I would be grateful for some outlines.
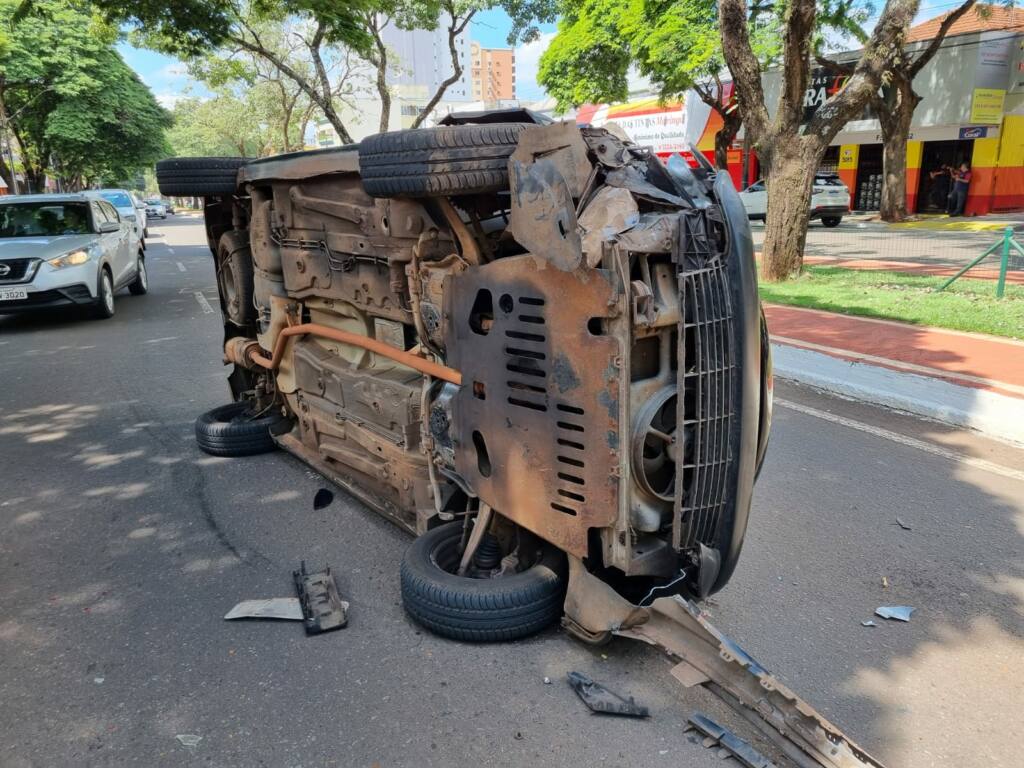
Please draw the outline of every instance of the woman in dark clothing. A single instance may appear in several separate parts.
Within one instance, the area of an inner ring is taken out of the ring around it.
[[[949,213],[953,216],[962,216],[964,211],[968,191],[972,175],[968,164],[964,161],[955,173],[953,179],[953,188],[950,199],[950,208]]]
[[[948,166],[943,165],[938,169],[930,172],[931,186],[929,195],[932,206],[935,208],[948,210],[949,205],[950,183],[951,181],[950,170]]]

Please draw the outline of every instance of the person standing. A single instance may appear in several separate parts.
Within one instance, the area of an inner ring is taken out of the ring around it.
[[[949,210],[950,206],[949,195],[950,197],[951,174],[951,170],[948,166],[944,165],[938,169],[930,172],[931,185],[929,197],[933,208]]]
[[[963,162],[954,173],[953,180],[953,189],[951,194],[950,203],[949,214],[953,216],[962,216],[964,211],[967,196],[972,174],[968,163]]]

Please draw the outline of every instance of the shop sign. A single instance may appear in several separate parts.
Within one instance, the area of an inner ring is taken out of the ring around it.
[[[997,88],[974,88],[970,117],[971,122],[980,123],[997,124],[1001,122],[1003,115],[1006,90]]]
[[[962,140],[976,139],[985,138],[987,134],[988,128],[987,126],[981,126],[979,127],[963,127],[959,129],[959,134],[958,138]]]

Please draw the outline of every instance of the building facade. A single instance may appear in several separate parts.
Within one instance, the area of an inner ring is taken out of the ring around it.
[[[514,50],[510,49],[484,48],[473,41],[470,45],[471,63],[470,72],[473,100],[488,103],[514,100],[516,96],[516,79]]]
[[[432,95],[443,82],[453,74],[452,58],[448,43],[448,17],[443,16],[434,30],[402,30],[391,24],[383,29],[382,38],[391,51],[394,63],[388,81],[401,89],[421,89]],[[446,89],[445,100],[450,102],[473,101],[470,73],[470,40],[465,32],[456,39],[456,46],[462,71],[460,78]]]

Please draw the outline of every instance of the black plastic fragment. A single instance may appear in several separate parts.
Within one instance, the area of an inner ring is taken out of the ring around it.
[[[293,571],[293,577],[304,618],[303,622],[307,635],[319,634],[344,627],[347,623],[347,604],[342,602],[333,576],[329,567],[312,574],[307,573],[305,561],[301,562],[300,570]]]
[[[324,488],[320,488],[316,493],[314,497],[313,506],[314,511],[316,511],[326,507],[332,503],[334,499],[334,493],[328,489]]]
[[[776,768],[775,764],[762,755],[747,742],[726,728],[702,713],[696,712],[688,718],[689,726],[687,730],[696,729],[706,736],[704,747],[718,746],[723,749],[747,768]]]
[[[579,672],[569,672],[568,677],[568,682],[581,699],[592,711],[600,713],[643,718],[649,716],[649,708],[636,703],[633,697],[625,698],[613,692]]]

